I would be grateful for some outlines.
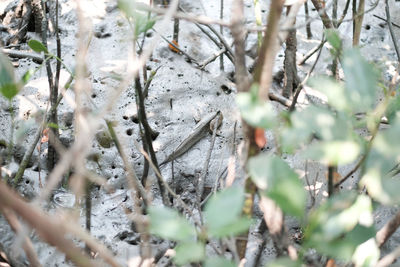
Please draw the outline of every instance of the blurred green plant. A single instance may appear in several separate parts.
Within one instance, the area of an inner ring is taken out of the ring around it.
[[[241,188],[235,187],[231,187],[217,193],[207,201],[204,212],[204,225],[196,224],[196,226],[185,218],[175,210],[162,206],[154,206],[149,208],[150,226],[150,233],[165,239],[177,242],[176,253],[174,257],[174,262],[178,265],[182,265],[193,262],[199,262],[204,261],[205,266],[237,266],[229,260],[220,257],[206,258],[205,253],[205,248],[207,240],[214,240],[233,236],[247,231],[252,221],[241,216],[241,212],[244,202],[244,192]]]
[[[262,153],[248,160],[249,174],[261,193],[274,200],[285,213],[299,218],[305,233],[300,250],[300,255],[304,255],[310,249],[314,249],[322,255],[348,262],[352,261],[357,266],[375,266],[381,254],[374,238],[376,232],[372,218],[373,209],[372,200],[387,205],[399,205],[400,199],[397,190],[400,186],[400,181],[396,175],[400,172],[400,145],[398,141],[400,134],[400,99],[394,87],[383,87],[378,69],[362,57],[358,48],[344,49],[340,38],[336,31],[330,30],[325,33],[331,48],[332,57],[339,57],[346,81],[341,82],[325,76],[311,78],[308,85],[326,96],[326,102],[318,105],[311,104],[304,108],[296,110],[290,113],[286,111],[276,112],[271,103],[263,103],[257,99],[257,86],[254,84],[250,92],[237,94],[237,103],[246,122],[252,126],[271,130],[275,137],[277,155],[270,153]],[[291,154],[298,153],[306,160],[315,160],[327,166],[336,166],[344,164],[357,163],[360,170],[360,188],[366,187],[368,195],[347,191],[334,195],[307,214],[306,209],[306,192],[301,181],[295,171],[280,157],[281,153]],[[282,257],[268,266],[302,266],[301,259],[297,262]],[[381,119],[386,115],[390,127],[383,131],[379,130]],[[368,129],[368,138],[358,135],[360,129]],[[377,101],[377,94],[383,94],[383,100]]]

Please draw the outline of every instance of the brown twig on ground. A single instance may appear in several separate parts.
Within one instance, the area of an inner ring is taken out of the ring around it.
[[[391,220],[386,223],[376,234],[376,240],[378,247],[382,247],[386,242],[393,234],[398,228],[400,225],[400,213],[399,210],[395,216],[391,218]]]
[[[380,260],[378,262],[376,265],[376,267],[383,267],[390,266],[399,256],[400,258],[400,247],[398,247],[390,253],[385,256]]]
[[[171,46],[184,55],[189,59],[187,60],[189,60],[197,65],[200,65],[197,62],[197,60],[193,58],[193,57],[188,54],[178,46],[172,42],[171,42],[157,31],[153,28],[154,33],[155,32],[165,41]]]
[[[5,49],[5,48],[1,50],[2,52],[10,57],[15,58],[30,58],[35,62],[39,64],[40,64],[44,61],[43,60],[42,56],[32,53],[31,53],[28,51],[21,51],[10,49]]]
[[[222,56],[221,55],[226,52],[226,48],[224,46],[223,48],[216,52],[211,56],[203,61],[204,62],[199,63],[199,69],[202,70],[210,63],[214,61],[215,60],[219,57],[222,58]]]
[[[215,120],[212,137],[210,144],[210,146],[205,159],[202,171],[199,177],[197,189],[197,204],[200,205],[204,191],[204,186],[206,177],[208,172],[208,168],[211,157],[211,154],[215,143],[216,135],[218,127],[218,122],[220,118],[221,114],[218,114],[215,119]]]
[[[225,47],[226,51],[225,54],[232,63],[234,62],[234,58],[232,52],[232,51],[229,45],[224,45],[224,44],[222,41],[221,43],[219,42],[208,32],[199,24],[197,23],[194,24],[210,39],[210,40],[215,43],[215,45],[219,48]]]
[[[317,64],[322,52],[322,49],[320,49],[318,53],[317,57],[312,66],[308,72],[306,76],[296,89],[292,102],[289,108],[289,112],[293,112],[297,103],[298,99],[299,96],[301,91],[311,75]],[[322,45],[324,41],[325,40],[323,36],[323,40],[322,38],[321,43]]]

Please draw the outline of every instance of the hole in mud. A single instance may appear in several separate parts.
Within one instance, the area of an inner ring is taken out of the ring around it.
[[[123,116],[122,118],[125,120],[128,120],[128,116],[124,115]]]
[[[30,180],[26,180],[25,183],[28,184],[30,183]]]
[[[118,175],[115,175],[114,178],[117,179],[118,177]]]
[[[151,70],[152,70],[151,66],[146,66],[146,70],[150,71]]]
[[[226,94],[230,94],[232,91],[229,87],[225,85],[221,85],[221,87],[220,87],[222,91]]]
[[[126,132],[127,135],[130,136],[134,133],[133,132],[132,129],[128,129]]]
[[[103,151],[101,151],[101,154],[105,154],[105,152]]]
[[[138,117],[137,115],[133,115],[131,118],[131,121],[136,124],[140,123],[139,122]]]
[[[97,95],[93,93],[91,96],[92,98],[96,98],[97,96]]]
[[[146,38],[147,37],[149,38],[153,36],[153,32],[147,32],[146,34]]]
[[[179,77],[183,77],[184,76],[183,73],[178,73],[177,76]]]
[[[111,168],[114,169],[116,168],[115,165],[112,165]]]
[[[372,27],[368,24],[364,26],[366,27],[365,28],[366,30],[370,30],[371,28]]]

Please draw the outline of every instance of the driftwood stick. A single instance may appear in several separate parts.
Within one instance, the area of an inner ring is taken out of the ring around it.
[[[207,65],[216,60],[216,58],[220,57],[221,55],[222,54],[226,52],[226,48],[224,46],[223,48],[216,52],[211,56],[202,62],[199,67],[201,70],[205,68]]]
[[[217,114],[216,118],[215,119],[216,123],[214,123],[213,133],[212,138],[209,149],[207,153],[206,160],[205,160],[203,168],[198,181],[197,196],[197,202],[200,206],[201,200],[201,198],[204,192],[204,187],[205,181],[207,174],[212,151],[215,143],[216,135],[218,127],[218,122],[220,118],[221,114]]]
[[[19,51],[11,49],[2,49],[1,51],[10,57],[15,58],[30,58],[35,62],[39,64],[43,63],[43,59],[40,55],[28,52],[29,51]]]

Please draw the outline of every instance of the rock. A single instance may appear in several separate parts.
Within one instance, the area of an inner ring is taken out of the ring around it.
[[[110,148],[112,146],[113,142],[113,141],[110,135],[107,131],[103,130],[101,130],[97,133],[96,133],[95,137],[100,146],[104,148]]]
[[[59,137],[59,140],[61,143],[65,148],[69,148],[74,141],[72,134],[71,136],[63,136]]]
[[[67,112],[62,115],[61,120],[64,126],[69,127],[71,127],[73,124],[74,117],[74,113],[72,112]]]

